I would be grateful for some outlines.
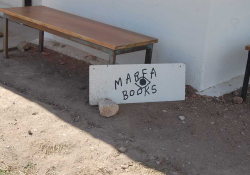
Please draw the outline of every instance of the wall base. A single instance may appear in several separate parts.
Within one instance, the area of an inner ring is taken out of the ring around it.
[[[200,92],[198,92],[198,94],[203,95],[218,97],[222,96],[222,95],[230,93],[241,88],[242,88],[243,83],[244,75],[237,77],[232,79],[229,81],[215,86]]]

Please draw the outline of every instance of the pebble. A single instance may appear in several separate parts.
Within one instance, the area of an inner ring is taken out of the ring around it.
[[[119,111],[119,105],[116,104],[116,103],[109,99],[103,99],[99,101],[99,107],[100,115],[104,117],[107,117],[108,118],[116,115]]]
[[[128,139],[131,141],[129,142],[135,142],[135,139],[133,138]]]
[[[123,147],[121,147],[117,150],[122,153],[124,153],[128,150],[126,148],[122,146]]]
[[[156,164],[159,165],[161,164],[161,161],[156,161]]]
[[[213,99],[207,98],[206,101],[209,102],[213,101]]]
[[[216,122],[211,122],[212,125],[216,124],[214,123]]]
[[[166,110],[162,110],[162,112],[167,113],[167,111]]]
[[[239,96],[240,94],[240,93],[236,91],[232,94],[235,96]]]
[[[179,119],[182,121],[186,120],[185,119],[185,117],[183,116],[179,116]]]
[[[149,157],[151,160],[155,160],[155,157],[151,155],[149,155]]]
[[[245,132],[241,132],[241,135],[245,135]]]
[[[243,102],[243,98],[239,97],[234,97],[233,100],[234,103],[237,104],[242,104]]]
[[[128,169],[129,166],[127,165],[121,165],[121,168],[124,169]]]
[[[21,52],[25,52],[26,49],[27,51],[30,47],[30,44],[28,43],[29,42],[23,41],[19,43],[17,47]]]
[[[28,133],[29,135],[33,135],[33,134],[29,129]]]

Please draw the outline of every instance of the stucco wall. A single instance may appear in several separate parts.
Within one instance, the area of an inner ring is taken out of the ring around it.
[[[230,79],[243,74],[245,66],[246,54],[244,47],[250,39],[250,22],[247,18],[250,14],[250,0],[244,0],[239,1],[233,0],[173,0],[113,0],[76,0],[72,1],[64,0],[43,0],[43,5],[47,6],[85,17],[119,27],[155,37],[159,38],[159,43],[155,45],[153,56],[153,63],[185,63],[187,68],[187,84],[191,85],[198,90],[202,90],[223,82],[230,80]],[[118,63],[143,63],[144,56],[144,52],[118,56]],[[102,53],[48,34],[46,36],[57,40],[61,42],[69,43],[76,47],[103,58],[108,59],[107,55]]]
[[[210,0],[187,0],[183,1],[169,0],[119,0],[104,0],[100,1],[96,0],[77,0],[73,1],[63,0],[43,0],[43,5],[51,7],[98,21],[151,36],[159,38],[159,43],[155,45],[153,56],[153,63],[185,63],[187,67],[187,83],[200,90],[202,71],[202,67],[203,61],[206,35],[209,18]],[[144,57],[144,52],[118,56],[118,63],[143,63]],[[100,57],[107,59],[107,55],[82,46],[77,44],[71,43],[75,46]],[[66,43],[68,41],[49,35],[45,35]]]
[[[24,0],[0,0],[0,8],[16,7],[22,7],[24,4]],[[42,5],[42,0],[32,0],[32,4],[33,6]]]
[[[241,1],[233,0],[212,0],[211,7],[209,24],[208,29],[204,59],[203,75],[202,80],[201,89],[206,89],[217,84],[228,81],[233,78],[244,74],[247,58],[247,51],[245,51],[245,46],[250,44],[250,9],[249,11],[250,4],[250,0],[239,0]]]
[[[23,1],[21,0],[0,0],[0,8],[15,7],[21,7],[23,5]]]

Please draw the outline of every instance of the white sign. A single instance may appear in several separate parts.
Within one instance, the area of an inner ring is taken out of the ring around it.
[[[185,64],[138,64],[136,65],[96,65],[90,66],[89,100],[91,105],[98,105],[100,99],[108,98],[117,103],[117,104],[130,103],[154,102],[167,101],[177,101],[185,99]]]

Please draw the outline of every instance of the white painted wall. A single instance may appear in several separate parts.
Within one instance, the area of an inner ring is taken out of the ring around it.
[[[37,6],[42,5],[42,0],[32,0],[32,6]]]
[[[154,37],[159,38],[159,43],[155,45],[153,56],[153,63],[185,63],[187,70],[187,84],[191,85],[198,90],[202,90],[231,79],[244,73],[246,54],[244,47],[250,39],[250,22],[247,18],[250,14],[250,0],[244,0],[153,0],[74,0],[70,1],[66,0],[43,0],[43,5],[47,6],[85,17],[126,29]],[[142,63],[144,59],[144,52],[118,56],[118,63]],[[108,58],[106,54],[93,50],[72,42],[47,34],[46,36],[76,47],[95,55],[106,59]]]
[[[23,4],[23,0],[0,0],[0,8],[16,7],[21,7]]]
[[[207,35],[205,52],[204,56],[205,60],[204,61],[202,81],[200,89],[206,89],[217,84],[228,81],[233,78],[244,74],[247,58],[247,51],[245,51],[245,46],[250,44],[250,0],[212,0],[211,6],[210,17]]]

